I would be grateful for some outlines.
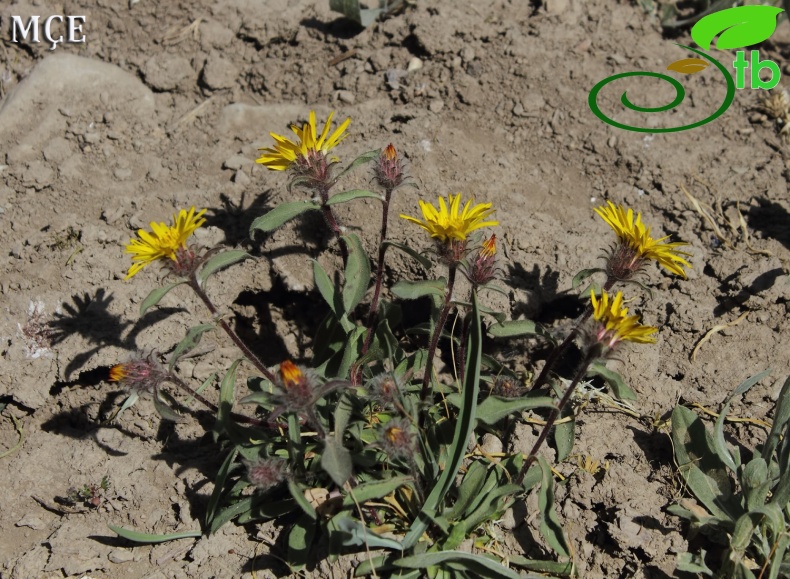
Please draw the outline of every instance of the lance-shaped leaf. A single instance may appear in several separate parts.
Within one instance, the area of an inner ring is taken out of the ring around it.
[[[390,240],[385,240],[382,245],[385,247],[391,246],[396,248],[405,253],[420,263],[420,264],[426,271],[431,269],[432,263],[429,259],[407,245]]]
[[[371,271],[369,259],[363,247],[359,238],[356,234],[350,234],[341,238],[348,248],[349,251],[348,260],[345,270],[345,283],[342,294],[343,299],[344,311],[348,313],[353,311],[356,306],[361,302],[366,292],[370,281]]]
[[[158,304],[164,296],[176,287],[187,282],[182,280],[183,281],[177,281],[151,291],[141,304],[140,311],[140,316],[142,316],[152,307]]]
[[[336,436],[330,436],[325,439],[324,448],[321,457],[321,466],[324,471],[328,473],[337,486],[342,487],[350,477],[352,472],[352,462],[350,453]]]
[[[777,23],[776,18],[784,9],[771,6],[759,5],[741,6],[718,11],[708,15],[697,22],[691,30],[691,37],[702,49],[709,50],[715,37],[719,34],[719,39],[715,47],[720,50],[726,50],[746,47],[768,40],[775,30]]]
[[[160,543],[185,538],[196,538],[202,536],[202,532],[198,530],[190,531],[186,531],[167,534],[153,534],[140,532],[113,525],[107,525],[111,530],[120,536],[128,540],[139,543],[145,543],[149,544],[156,543]]]
[[[189,329],[186,335],[173,351],[170,358],[169,369],[172,371],[180,357],[198,345],[203,335],[206,331],[212,330],[216,327],[211,324],[203,324]]]
[[[326,205],[334,205],[344,203],[361,198],[373,198],[383,202],[383,197],[379,194],[372,191],[359,189],[354,189],[339,193],[334,195],[327,201]]]
[[[252,257],[247,252],[239,250],[228,250],[215,255],[206,262],[202,267],[199,273],[199,281],[202,286],[205,283],[206,279],[214,273],[224,268],[243,260]]]
[[[516,398],[511,399],[494,396],[489,396],[479,404],[476,413],[476,417],[479,422],[488,425],[493,425],[506,416],[516,412],[538,408],[556,408],[553,398],[549,397]]]
[[[521,336],[538,335],[553,341],[551,336],[542,326],[531,320],[507,320],[501,323],[494,324],[488,327],[488,333],[495,338],[508,338]]]
[[[255,219],[252,224],[250,230],[250,235],[253,236],[256,230],[268,232],[276,229],[288,221],[307,211],[320,209],[319,205],[311,201],[299,201],[281,204],[264,215]]]
[[[444,297],[444,293],[446,285],[446,281],[443,277],[436,280],[420,280],[416,281],[404,280],[400,280],[391,288],[391,292],[396,296],[402,299],[416,299],[428,296]]]

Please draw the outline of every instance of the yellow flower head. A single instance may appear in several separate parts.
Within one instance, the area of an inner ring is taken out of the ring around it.
[[[599,302],[594,293],[591,289],[591,298],[593,309],[593,317],[600,325],[595,332],[595,341],[611,349],[619,341],[630,341],[638,343],[655,343],[655,339],[651,335],[658,331],[656,327],[644,326],[639,323],[639,315],[628,316],[628,309],[623,307],[623,298],[622,293],[618,292],[614,299],[610,301],[609,295],[603,291]]]
[[[609,261],[610,272],[619,279],[626,279],[639,268],[645,259],[651,259],[656,261],[667,270],[682,277],[687,278],[683,266],[692,267],[685,258],[692,254],[675,249],[688,244],[682,242],[662,243],[669,236],[654,240],[650,235],[650,228],[642,224],[641,213],[637,214],[635,222],[632,208],[627,210],[621,205],[614,205],[611,201],[607,201],[608,206],[603,206],[595,209],[596,213],[608,224],[612,227],[623,247],[632,250],[625,255],[621,252],[616,251]]]
[[[499,221],[485,220],[495,211],[490,203],[473,204],[474,200],[470,198],[461,211],[461,193],[454,195],[450,194],[446,203],[443,197],[438,198],[439,208],[421,200],[419,202],[424,221],[401,213],[400,217],[417,224],[424,229],[434,238],[445,244],[455,240],[465,242],[469,233],[482,227],[498,225]]]
[[[118,364],[110,368],[109,373],[109,381],[114,382],[119,382],[123,380],[127,375],[127,371],[124,364]]]
[[[480,252],[481,257],[489,258],[494,256],[496,252],[496,235],[492,234],[490,238],[486,239],[482,244]]]
[[[340,143],[348,135],[344,134],[352,119],[346,119],[330,136],[329,133],[334,112],[330,113],[321,134],[317,136],[315,111],[310,111],[309,122],[303,125],[302,129],[292,124],[291,129],[296,135],[298,142],[294,142],[283,136],[273,133],[269,133],[276,142],[273,148],[267,147],[259,149],[264,152],[255,162],[262,164],[271,170],[286,170],[297,160],[308,160],[318,152],[325,154]]]
[[[206,222],[203,216],[206,210],[196,213],[193,206],[188,212],[182,209],[178,214],[173,216],[174,226],[169,226],[164,223],[150,222],[151,233],[142,229],[138,230],[138,239],[132,239],[126,247],[126,253],[132,254],[133,263],[127,274],[126,279],[131,278],[143,268],[154,261],[168,259],[176,261],[176,255],[179,249],[186,248],[186,241],[196,229]]]
[[[283,384],[286,389],[298,384],[303,380],[304,376],[300,368],[290,360],[285,360],[280,365],[280,373]]]

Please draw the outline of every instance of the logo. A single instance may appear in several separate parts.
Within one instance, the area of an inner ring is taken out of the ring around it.
[[[82,27],[86,20],[86,16],[73,16],[51,15],[43,21],[43,36],[51,45],[50,51],[54,50],[60,42],[65,42],[62,33],[54,38],[52,27],[56,21],[65,28],[67,34],[66,43],[86,43],[86,37],[82,31]],[[40,15],[34,15],[29,18],[26,27],[21,16],[11,16],[11,40],[14,44],[19,42],[17,35],[21,35],[21,40],[27,40],[28,35],[31,35],[31,42],[40,44]]]
[[[747,59],[746,50],[737,50],[732,66],[735,71],[735,80],[725,66],[707,52],[717,35],[716,48],[721,50],[740,49],[766,41],[773,33],[777,27],[776,16],[784,10],[773,6],[755,5],[730,8],[710,14],[699,20],[691,30],[692,39],[702,50],[678,44],[698,56],[675,61],[668,66],[666,70],[680,74],[689,75],[699,73],[712,65],[723,77],[726,83],[726,94],[722,103],[716,111],[705,119],[677,127],[652,128],[635,126],[619,122],[603,113],[598,105],[598,95],[605,86],[621,79],[638,76],[657,78],[670,84],[675,89],[675,97],[669,104],[653,107],[642,107],[632,102],[624,91],[619,100],[626,109],[640,113],[660,113],[674,108],[681,104],[685,97],[685,89],[677,79],[664,73],[641,71],[628,72],[612,75],[597,83],[589,93],[588,103],[592,111],[600,120],[614,127],[629,131],[653,133],[667,133],[692,129],[711,122],[723,114],[733,102],[736,90],[745,88],[770,90],[778,84],[781,76],[779,66],[771,60],[761,60],[758,50],[751,50]],[[760,74],[762,70],[769,72],[771,77],[764,81]]]

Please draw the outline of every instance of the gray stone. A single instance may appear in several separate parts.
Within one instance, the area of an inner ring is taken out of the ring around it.
[[[153,89],[161,91],[169,91],[175,89],[184,81],[194,76],[194,72],[188,60],[182,57],[165,53],[159,53],[148,60],[143,67],[143,73],[145,80]]]
[[[202,81],[209,89],[216,90],[233,87],[239,75],[237,67],[229,61],[224,59],[214,52],[207,59],[202,71]]]

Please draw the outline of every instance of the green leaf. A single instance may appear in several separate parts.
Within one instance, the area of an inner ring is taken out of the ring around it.
[[[113,419],[117,419],[121,414],[121,413],[130,408],[137,402],[139,398],[139,394],[133,391],[129,395],[125,400],[113,418]]]
[[[378,481],[373,481],[360,484],[352,489],[347,495],[343,497],[343,507],[351,507],[355,505],[355,501],[361,505],[367,501],[381,498],[390,494],[399,488],[413,481],[412,476],[401,475]]]
[[[769,464],[786,424],[790,421],[790,375],[784,383],[777,399],[773,423],[767,440],[762,450],[762,457]]]
[[[606,361],[596,361],[591,364],[587,372],[587,376],[599,376],[608,384],[616,398],[620,400],[636,400],[637,396],[626,384],[619,373],[606,367]]]
[[[107,525],[111,530],[121,537],[134,542],[150,544],[155,543],[161,543],[184,538],[196,538],[202,536],[202,532],[198,530],[194,531],[188,531],[166,534],[152,534],[140,532],[113,525]]]
[[[682,406],[676,406],[671,415],[672,431],[672,439],[679,471],[683,479],[697,498],[714,517],[726,521],[733,521],[742,513],[742,509],[733,504],[731,483],[726,468],[713,447],[712,437],[696,414],[691,410]]]
[[[437,280],[421,280],[417,281],[403,280],[399,280],[391,289],[391,293],[397,297],[403,299],[418,299],[427,296],[434,296],[443,298],[446,286],[446,281],[443,277]]]
[[[308,500],[305,496],[305,487],[301,484],[293,480],[289,480],[287,484],[290,494],[297,504],[302,510],[304,514],[315,520],[318,516],[313,505]]]
[[[558,422],[555,427],[553,433],[554,441],[556,446],[557,454],[556,462],[559,463],[565,460],[571,454],[575,440],[575,420],[572,405],[568,404],[563,409],[560,418],[570,418],[570,420],[563,422]]]
[[[323,470],[329,474],[333,481],[337,486],[342,487],[351,476],[352,472],[352,462],[350,453],[336,436],[328,436],[324,442],[324,448],[321,457],[321,466]]]
[[[346,334],[347,334],[354,328],[354,324],[348,319],[347,314],[343,304],[343,297],[338,289],[321,265],[315,260],[313,260],[313,269],[315,282],[319,292],[327,303]]]
[[[345,270],[345,283],[342,296],[343,298],[344,312],[348,313],[353,312],[354,308],[361,302],[365,295],[370,281],[371,273],[370,262],[358,236],[352,233],[341,238],[348,248],[349,252],[348,259]]]
[[[228,476],[238,454],[238,449],[234,448],[228,455],[221,466],[214,482],[214,488],[208,504],[205,517],[206,527],[210,528],[216,512]]]
[[[531,320],[508,320],[501,323],[494,324],[488,327],[488,332],[492,337],[499,338],[508,338],[529,335],[538,335],[553,341],[551,336],[542,326]]]
[[[219,406],[217,421],[217,427],[220,432],[228,433],[232,430],[231,419],[231,413],[234,402],[234,393],[237,368],[243,359],[237,359],[228,370],[222,381],[220,389]]]
[[[374,532],[369,529],[359,521],[351,518],[345,513],[340,513],[330,521],[330,533],[334,535],[333,540],[338,542],[342,545],[348,547],[360,547],[365,546],[375,549],[379,548],[396,550],[400,552],[402,549],[401,544],[396,540],[383,537]]]
[[[563,530],[559,522],[554,506],[554,483],[551,468],[542,456],[538,456],[537,459],[543,475],[538,496],[539,506],[542,516],[540,527],[541,533],[555,552],[562,557],[569,557],[570,553]]]
[[[427,271],[431,269],[433,265],[429,259],[407,245],[390,240],[385,240],[382,244],[383,247],[393,247],[405,253],[414,259]]]
[[[311,201],[299,201],[295,202],[283,203],[264,215],[255,219],[252,224],[250,230],[250,236],[253,236],[256,230],[267,232],[273,231],[288,221],[307,211],[320,209],[321,206]]]
[[[706,554],[706,550],[701,550],[699,554],[695,554],[688,552],[678,554],[677,559],[677,570],[692,573],[701,573],[707,576],[714,577],[714,572],[706,565],[704,560]]]
[[[721,10],[704,17],[691,28],[691,36],[698,45],[705,50],[709,50],[713,39],[719,34],[719,39],[715,47],[720,50],[738,49],[757,44],[766,40],[774,33],[777,23],[776,18],[783,10],[777,7],[761,5],[742,6]]]
[[[769,369],[761,373],[751,377],[743,382],[729,395],[724,404],[714,425],[714,436],[713,441],[717,453],[726,466],[735,472],[740,465],[736,463],[726,443],[724,436],[724,424],[731,404],[735,397],[742,395],[748,391],[751,387],[771,372]]]
[[[297,571],[306,565],[309,559],[310,550],[316,533],[316,521],[306,514],[302,515],[291,528],[288,534],[287,545],[287,561],[291,571]]]
[[[380,153],[380,149],[375,150],[364,153],[358,157],[353,161],[334,178],[334,183],[343,176],[361,165],[365,164],[379,157]],[[330,9],[336,11],[346,14],[342,11],[332,7],[332,2],[337,0],[330,0]],[[355,0],[338,0],[340,2],[357,1]]]
[[[163,419],[175,422],[182,422],[184,418],[170,407],[168,403],[163,398],[165,392],[159,390],[154,394],[153,399],[154,407]]]
[[[538,408],[556,408],[556,405],[551,397],[516,398],[512,399],[493,396],[489,396],[479,404],[476,413],[476,417],[479,422],[488,425],[494,425],[505,417],[513,413]]]
[[[327,202],[326,205],[332,205],[344,203],[361,198],[374,198],[380,201],[384,200],[382,196],[372,191],[360,189],[354,189],[333,195]]]
[[[199,343],[203,334],[206,332],[215,328],[214,324],[201,324],[201,325],[193,327],[188,330],[186,335],[176,347],[171,354],[168,368],[171,372],[181,356],[196,347]]]
[[[467,351],[466,372],[463,388],[464,400],[455,424],[455,430],[452,443],[449,448],[445,466],[437,482],[425,500],[421,511],[402,541],[404,550],[414,546],[436,516],[439,508],[452,485],[465,455],[468,442],[476,422],[475,414],[479,392],[482,345],[482,334],[476,293],[473,291],[469,342]]]
[[[584,269],[578,272],[574,277],[572,281],[572,287],[575,291],[585,280],[596,273],[605,273],[605,270],[601,268],[591,268],[589,269]]]
[[[479,461],[475,461],[469,467],[464,477],[458,490],[458,496],[452,508],[445,515],[448,520],[453,521],[464,514],[475,498],[479,496],[483,488],[488,470],[483,462]]]
[[[403,568],[412,569],[424,569],[454,563],[453,568],[464,569],[476,577],[496,579],[522,579],[520,574],[487,557],[459,551],[439,551],[404,557],[393,561],[393,565]]]
[[[199,282],[202,287],[208,278],[214,273],[222,269],[248,258],[253,258],[247,252],[239,250],[227,250],[215,255],[206,262],[201,268],[199,274]]]
[[[174,288],[187,282],[183,280],[181,281],[177,281],[151,291],[141,304],[140,309],[140,316],[142,316],[152,307],[158,304],[164,296]]]
[[[561,576],[571,576],[573,569],[573,562],[565,562],[545,561],[528,559],[519,555],[510,555],[510,563],[516,566],[546,574],[549,574],[554,577]],[[531,579],[545,579],[545,575],[526,575]]]

